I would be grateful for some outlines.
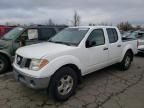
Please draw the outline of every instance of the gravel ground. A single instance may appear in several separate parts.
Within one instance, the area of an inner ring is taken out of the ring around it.
[[[144,77],[143,79],[144,71],[144,57],[136,56],[138,57],[135,57],[131,67],[128,71],[119,71],[119,69],[115,66],[113,66],[109,67],[97,72],[95,72],[84,77],[82,82],[77,89],[77,91],[75,95],[71,97],[68,101],[62,103],[53,101],[54,100],[47,97],[46,91],[42,91],[34,90],[30,89],[19,83],[15,81],[15,80],[12,73],[5,74],[0,76],[0,108],[144,108],[144,102],[143,104],[144,96],[144,84]],[[137,99],[139,100],[136,105],[136,103],[135,103]],[[138,98],[134,98],[138,96],[140,97]]]

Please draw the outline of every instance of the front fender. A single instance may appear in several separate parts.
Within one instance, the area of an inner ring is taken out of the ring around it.
[[[79,59],[73,56],[69,55],[66,56],[63,56],[56,58],[48,63],[48,65],[44,67],[44,68],[41,72],[40,76],[43,77],[48,77],[52,75],[60,68],[65,65],[69,64],[73,64],[76,65],[81,71],[82,67]]]

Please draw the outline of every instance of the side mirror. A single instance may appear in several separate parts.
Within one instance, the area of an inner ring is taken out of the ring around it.
[[[96,42],[95,41],[91,41],[87,40],[86,43],[86,48],[88,48],[92,47],[96,45]]]

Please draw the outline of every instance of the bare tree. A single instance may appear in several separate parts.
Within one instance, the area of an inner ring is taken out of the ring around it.
[[[11,26],[11,22],[6,22],[5,25],[7,26]]]
[[[74,11],[74,17],[73,15],[72,25],[75,26],[79,26],[80,24],[80,17],[77,12],[78,11]]]
[[[89,23],[89,26],[112,26],[112,23],[100,22],[102,23]]]
[[[126,22],[122,22],[117,25],[117,26],[120,30],[125,31],[132,30],[133,28],[133,27],[128,21]]]
[[[48,20],[48,25],[55,25],[54,21],[51,19]]]
[[[89,26],[95,26],[97,24],[89,23]]]

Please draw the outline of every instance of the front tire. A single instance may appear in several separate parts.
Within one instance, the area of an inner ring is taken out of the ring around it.
[[[59,101],[64,101],[68,99],[69,97],[73,95],[76,89],[77,85],[77,80],[78,82],[76,73],[72,68],[68,67],[63,67],[57,71],[53,76],[51,80],[49,90],[50,88],[50,95],[51,93],[54,98],[55,99]]]
[[[0,55],[0,74],[1,74],[7,71],[8,67],[8,62],[6,58],[4,57],[6,56]]]
[[[120,62],[120,66],[121,70],[128,70],[131,65],[132,59],[133,61],[133,55],[129,50],[125,55],[121,63]]]

